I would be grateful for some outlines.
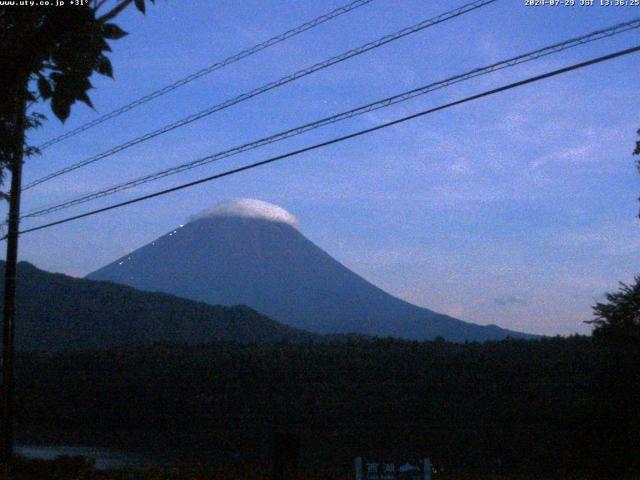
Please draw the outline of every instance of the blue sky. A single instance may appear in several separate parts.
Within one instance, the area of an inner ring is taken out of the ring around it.
[[[283,206],[299,218],[303,234],[356,272],[402,299],[470,321],[543,334],[586,333],[591,304],[638,272],[639,228],[637,217],[640,181],[631,155],[639,122],[637,77],[640,54],[613,61],[448,110],[342,144],[168,196],[22,237],[21,258],[45,269],[81,276],[169,231],[192,214],[233,197],[257,198]],[[500,0],[494,4],[383,47],[236,106],[25,193],[22,207],[26,211],[176,164],[565,39],[640,16],[640,7],[526,7],[523,0]],[[91,95],[97,111],[78,105],[65,125],[53,119],[30,137],[36,144],[251,45],[348,2],[344,0],[304,1],[277,0],[159,1],[143,16],[131,9],[119,23],[132,34],[114,44],[115,81],[96,77]],[[451,0],[376,0],[371,4],[204,78],[99,127],[49,149],[25,166],[26,182],[228,98],[465,3]],[[418,111],[512,81],[637,44],[640,37],[636,31],[457,85],[412,101],[157,182],[90,204],[95,207],[194,179]],[[51,220],[88,209],[86,205],[46,218]]]

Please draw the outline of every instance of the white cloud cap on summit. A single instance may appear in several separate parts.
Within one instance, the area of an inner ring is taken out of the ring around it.
[[[245,198],[241,198],[224,202],[210,209],[207,209],[189,218],[189,222],[203,219],[219,217],[233,217],[250,218],[270,221],[284,223],[298,229],[299,223],[296,217],[284,209],[276,205],[261,200]]]

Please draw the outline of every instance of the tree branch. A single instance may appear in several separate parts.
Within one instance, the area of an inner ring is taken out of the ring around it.
[[[114,18],[118,15],[131,4],[134,0],[123,0],[122,2],[115,6],[112,10],[101,16],[97,18],[98,21],[104,23]]]
[[[94,8],[95,11],[99,10],[108,0],[96,0]]]

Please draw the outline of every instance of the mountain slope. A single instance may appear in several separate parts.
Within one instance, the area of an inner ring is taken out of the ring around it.
[[[225,204],[199,217],[143,247],[90,274],[87,278],[113,281],[149,291],[160,291],[211,304],[246,304],[271,317],[294,327],[318,333],[353,333],[423,340],[440,336],[452,341],[501,339],[508,336],[523,337],[527,335],[502,329],[496,326],[482,326],[461,321],[408,303],[388,294],[345,267],[302,235],[293,216],[279,207],[254,200],[241,200]]]
[[[257,342],[289,340],[293,341],[314,339],[314,335],[291,328],[270,319],[245,306],[230,307],[214,306],[160,293],[141,292],[133,288],[108,282],[98,282],[45,272],[26,262],[20,262],[18,270],[18,321],[16,325],[17,349],[52,351],[119,347],[164,342],[192,344],[206,343],[215,339],[245,342]],[[0,261],[0,275],[4,274],[5,263]]]

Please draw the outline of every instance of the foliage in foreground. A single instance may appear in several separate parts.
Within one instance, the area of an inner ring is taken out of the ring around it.
[[[96,471],[91,464],[82,458],[63,458],[52,461],[43,461],[18,459],[12,480],[240,480],[273,480],[272,474],[262,466],[253,464],[237,465],[232,467],[214,468],[201,466],[188,468],[172,468],[141,470],[125,469],[120,470]],[[322,470],[314,469],[300,471],[296,479],[315,480],[353,480],[354,472],[346,465],[339,468],[326,468]],[[556,480],[552,477],[540,476],[517,476],[462,474],[436,474],[433,480]],[[563,480],[591,480],[586,476],[563,476]],[[0,473],[0,480],[8,479]],[[632,476],[627,479],[632,480]],[[621,478],[617,480],[626,480]]]
[[[26,146],[25,131],[41,125],[46,116],[32,110],[35,104],[49,102],[54,115],[63,122],[69,117],[72,105],[78,101],[93,106],[88,93],[93,87],[90,80],[94,73],[112,77],[113,69],[108,55],[111,50],[110,42],[125,37],[126,33],[112,21],[131,4],[143,13],[146,9],[145,0],[122,0],[112,3],[100,0],[90,0],[82,4],[69,2],[62,9],[52,2],[34,2],[30,5],[10,5],[0,4],[0,117],[0,186],[7,169],[13,171],[23,158],[38,152],[37,148]]]
[[[285,431],[300,437],[302,465],[315,466],[348,465],[356,455],[427,455],[447,472],[516,475],[548,473],[552,477],[568,478],[569,474],[598,472],[610,478],[613,471],[620,478],[625,471],[638,471],[640,422],[637,406],[640,399],[639,352],[637,348],[601,345],[588,338],[578,338],[467,344],[355,339],[337,344],[289,344],[245,345],[220,343],[199,347],[159,346],[145,349],[61,354],[24,354],[19,358],[20,430],[26,438],[154,451],[192,461],[205,460],[210,464],[228,465],[237,459],[249,463],[268,464],[270,439],[275,431]]]

